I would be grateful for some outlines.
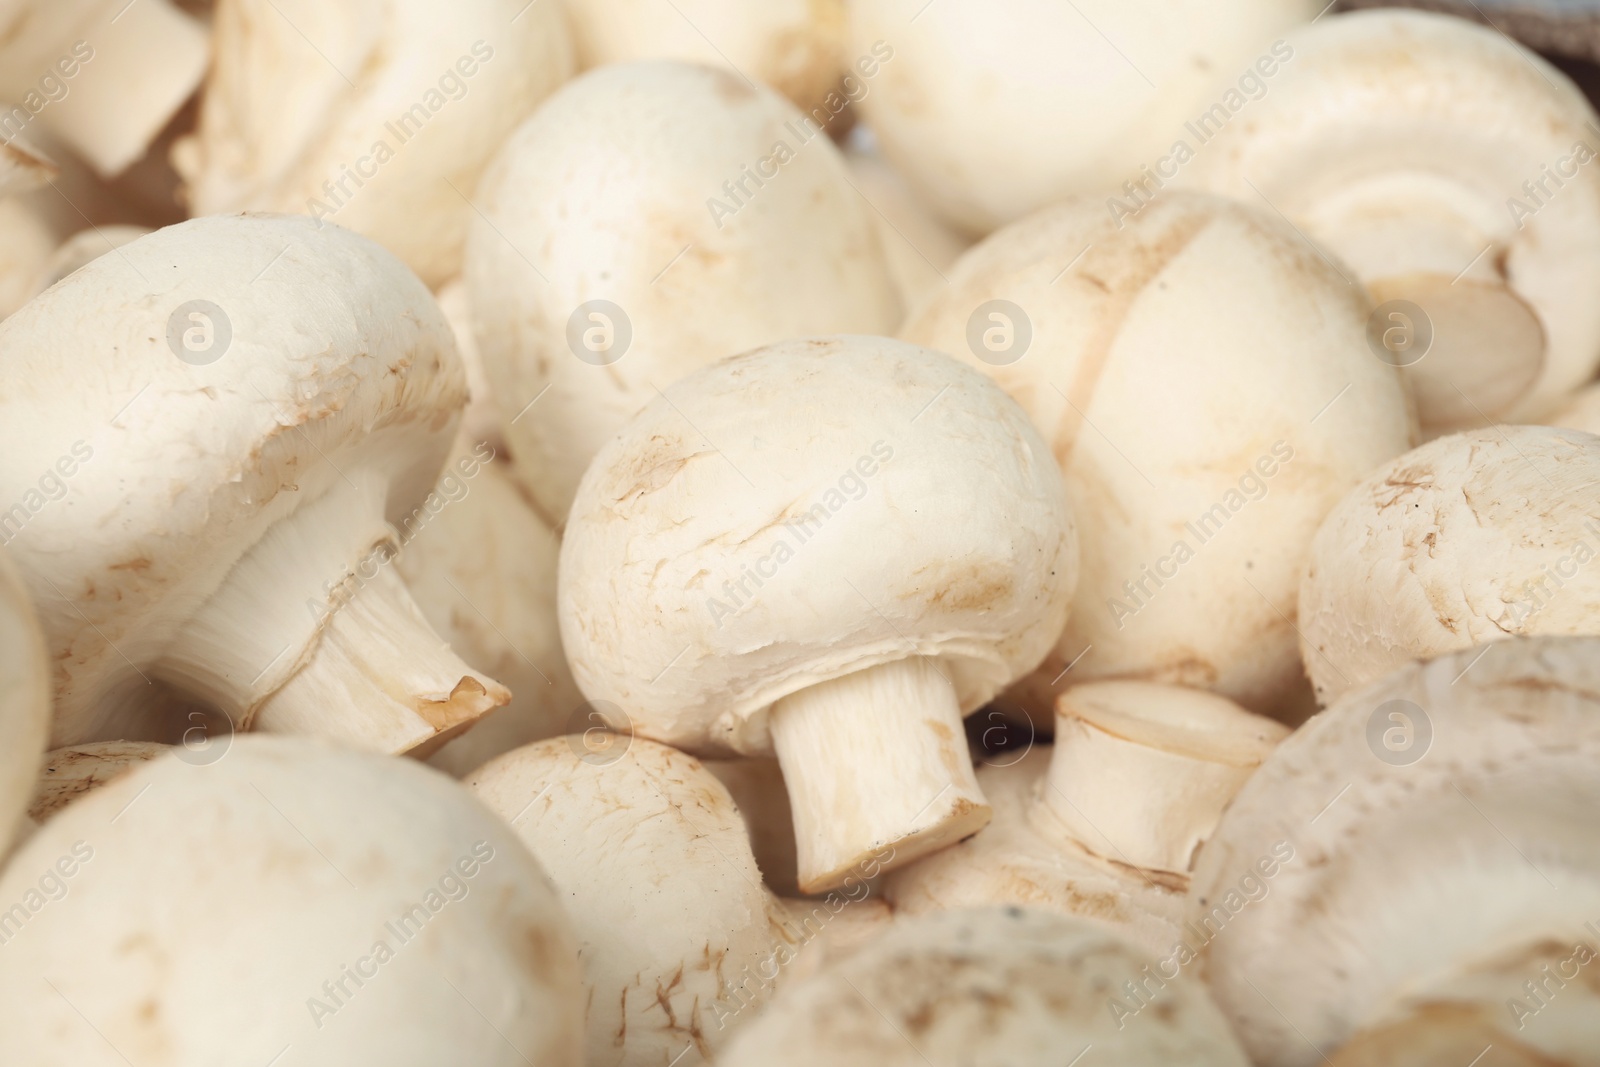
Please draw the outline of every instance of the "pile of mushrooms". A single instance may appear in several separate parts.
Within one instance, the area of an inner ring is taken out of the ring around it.
[[[49,1067],[784,1067],[1149,1067],[1600,1067],[1600,185],[1600,75],[1565,8],[1541,8],[1536,54],[1493,4],[1458,17],[1358,0],[935,0],[0,0],[0,1063]]]

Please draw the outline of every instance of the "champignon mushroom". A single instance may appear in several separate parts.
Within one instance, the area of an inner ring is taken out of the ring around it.
[[[0,325],[0,427],[5,428],[0,500],[13,501],[10,547],[35,598],[55,661],[54,746],[110,739],[163,739],[150,717],[164,682],[231,715],[236,728],[313,733],[384,751],[426,751],[510,697],[501,685],[471,670],[429,629],[389,561],[397,535],[439,472],[466,389],[447,325],[423,285],[394,258],[365,238],[300,217],[233,216],[198,219],[154,233],[78,270]]]
[[[239,737],[220,760],[198,767],[166,754],[57,813],[13,858],[0,882],[0,899],[11,905],[0,964],[0,1059],[7,1063],[160,1063],[167,1067],[269,1062],[292,1047],[293,1062],[310,1065],[388,1064],[416,1067],[446,1063],[491,1067],[580,1064],[582,992],[573,933],[542,870],[513,834],[455,783],[412,762],[334,749],[305,739]]]
[[[1311,0],[1230,0],[1225,9],[1152,0],[1082,0],[1064,5],[1047,0],[989,0],[985,3],[926,4],[924,0],[849,0],[848,52],[862,55],[887,44],[891,52],[859,106],[890,158],[934,210],[977,237],[1065,197],[1149,180],[1150,168],[1169,165],[1176,140],[1188,136],[1184,123],[1230,92],[1237,97],[1246,81],[1265,86],[1257,70],[1276,69],[1273,36],[1316,15],[1322,5]]]
[[[571,676],[561,645],[555,600],[559,540],[524,498],[491,448],[481,442],[468,446],[464,436],[459,439],[432,498],[437,506],[423,509],[401,530],[402,547],[395,564],[428,624],[467,662],[509,686],[512,702],[485,715],[469,731],[444,744],[428,761],[459,778],[493,757],[527,743],[567,732],[582,715],[583,698]]]
[[[108,741],[60,748],[46,753],[44,764],[28,804],[27,816],[36,823],[43,823],[66,806],[168,751],[172,746],[155,742]]]
[[[116,0],[8,0],[0,8],[0,101],[16,101],[4,107],[7,134],[35,120],[89,162],[102,178],[113,178],[138,161],[198,86],[211,58],[207,29],[166,0],[145,0],[124,5]]]
[[[1595,959],[1595,918],[1600,912],[1600,856],[1592,815],[1600,799],[1600,641],[1593,638],[1519,638],[1406,666],[1372,686],[1349,693],[1281,745],[1237,796],[1199,858],[1192,885],[1189,928],[1204,939],[1206,980],[1256,1062],[1292,1067],[1397,1064],[1587,1064],[1600,1044],[1600,995],[1582,967]]]
[[[1263,99],[1251,103],[1248,122],[1233,122],[1202,150],[1181,178],[1215,191],[1273,205],[1350,265],[1379,306],[1373,336],[1392,337],[1390,360],[1406,367],[1423,425],[1431,435],[1497,420],[1518,423],[1547,415],[1566,393],[1591,378],[1600,362],[1600,305],[1589,297],[1600,284],[1600,175],[1589,164],[1600,152],[1596,114],[1579,90],[1554,67],[1497,31],[1458,19],[1420,12],[1375,11],[1330,16],[1287,37],[1293,53]]]
[[[172,160],[183,176],[188,203],[196,215],[249,210],[303,212],[358,231],[389,248],[433,287],[458,275],[474,189],[500,143],[573,71],[571,40],[558,4],[516,0],[363,0],[330,4],[314,0],[222,0],[218,5],[213,30],[216,58],[204,93],[198,132],[175,147]]]
[[[545,516],[560,527],[588,462],[629,417],[671,382],[717,359],[791,337],[834,332],[888,333],[900,320],[900,304],[866,206],[849,184],[839,150],[779,95],[722,71],[670,61],[603,67],[570,83],[512,137],[480,188],[482,214],[469,236],[467,275],[482,360],[508,421],[505,431],[516,471]]]
[[[1149,963],[1142,952],[1102,926],[1047,912],[1011,907],[947,912],[900,921],[863,949],[786,990],[756,1021],[737,1033],[718,1063],[724,1067],[797,1067],[819,1063],[847,1067],[1061,1067],[1077,1058],[1111,1067],[1183,1064],[1193,1067],[1246,1067],[1248,1062],[1201,982],[1171,983],[1158,995],[1159,1010],[1135,1021],[1119,1020],[1106,1008],[1121,987],[1147,981]]]
[[[1324,515],[1364,474],[1412,443],[1407,401],[1397,373],[1367,349],[1365,295],[1282,219],[1218,198],[1174,191],[1119,227],[1094,199],[1069,200],[998,232],[963,256],[948,285],[901,330],[905,339],[954,354],[992,375],[1028,412],[1062,466],[1082,536],[1083,568],[1072,613],[1055,654],[1016,697],[1046,717],[1062,682],[1131,677],[1210,688],[1258,712],[1287,716],[1308,700],[1291,620],[1307,543]]]
[[[586,1064],[612,1066],[665,1064],[692,1048],[706,1061],[769,999],[782,971],[820,931],[794,922],[785,906],[763,886],[737,809],[725,788],[698,761],[663,744],[598,732],[544,740],[496,758],[465,781],[488,807],[507,820],[549,873],[577,931],[588,999]],[[851,898],[835,893],[821,918],[826,922],[852,904]]]
[[[825,128],[844,110],[849,98],[840,81],[847,71],[843,52],[844,0],[766,0],[758,5],[738,0],[564,0],[582,70],[609,64],[654,59],[669,59],[722,68],[774,88]]]
[[[1022,753],[1002,753],[977,770],[978,780],[995,811],[994,821],[975,836],[890,875],[884,886],[885,898],[902,914],[1006,903],[1048,908],[1107,923],[1152,953],[1170,950],[1178,937],[1188,873],[1194,856],[1233,794],[1288,730],[1211,693],[1144,682],[1100,682],[1074,687],[1059,697],[1054,747],[1038,745]]]
[[[1574,430],[1529,426],[1502,426],[1435,439],[1375,470],[1334,508],[1314,537],[1300,596],[1299,625],[1307,670],[1323,705],[1385,675],[1404,663],[1516,635],[1600,633],[1600,569],[1587,566],[1600,552],[1600,503],[1592,489],[1600,477],[1600,438]]]
[[[0,858],[18,834],[48,732],[50,711],[50,668],[43,636],[23,585],[6,555],[0,552]]]
[[[641,411],[595,458],[578,492],[562,547],[559,600],[563,642],[580,689],[625,714],[635,732],[694,751],[778,756],[794,812],[801,891],[837,886],[866,856],[892,849],[888,870],[980,829],[990,815],[974,778],[960,719],[1039,661],[1061,627],[1077,574],[1077,540],[1055,463],[1023,413],[989,380],[945,356],[881,337],[789,341],[724,361],[685,378]]]
[[[1547,420],[1550,425],[1574,429],[1594,434],[1600,434],[1600,383],[1589,386],[1568,398],[1566,404]]]

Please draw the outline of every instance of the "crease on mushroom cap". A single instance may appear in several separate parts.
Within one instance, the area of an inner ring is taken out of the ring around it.
[[[757,1020],[736,1034],[718,1063],[727,1067],[783,1067],[824,1063],[847,1067],[1058,1067],[1088,1053],[1094,1063],[1132,1067],[1169,1062],[1208,1067],[1246,1067],[1248,1061],[1200,982],[1171,982],[1157,995],[1153,1011],[1134,1020],[1118,1020],[1106,1007],[1113,992],[1141,980],[1148,957],[1123,938],[1095,923],[1035,909],[999,907],[952,911],[902,920],[856,953],[785,989]]]
[[[166,0],[142,0],[132,5],[113,0],[8,0],[0,10],[0,100],[14,100],[26,106],[24,113],[90,163],[102,178],[114,178],[139,160],[195,91],[211,59],[210,41],[205,26]]]
[[[1600,633],[1600,570],[1591,563],[1600,552],[1600,504],[1591,488],[1600,477],[1600,438],[1579,431],[1537,426],[1502,426],[1438,438],[1376,469],[1332,510],[1314,537],[1300,593],[1299,624],[1307,670],[1323,705],[1392,671],[1403,663],[1517,635]]]
[[[55,661],[54,746],[109,739],[159,739],[159,681],[224,711],[237,729],[318,733],[360,747],[423,754],[510,697],[499,684],[471,670],[429,629],[390,562],[400,520],[431,487],[448,448],[466,388],[447,325],[422,284],[378,245],[343,230],[289,215],[203,218],[156,232],[78,270],[0,325],[0,424],[6,428],[6,464],[0,468],[0,499],[23,501],[29,516],[7,546],[24,567]],[[68,366],[76,383],[90,373],[95,388],[52,387]],[[41,478],[71,490],[51,501],[40,492]]]
[[[45,642],[26,589],[7,553],[0,553],[0,857],[30,829],[24,815],[48,734],[50,714],[50,668]]]
[[[1546,416],[1567,392],[1593,377],[1600,360],[1600,307],[1590,296],[1600,283],[1600,175],[1590,163],[1600,151],[1600,120],[1577,87],[1553,66],[1492,28],[1424,11],[1372,11],[1328,16],[1286,38],[1294,53],[1263,98],[1250,104],[1249,121],[1230,123],[1184,172],[1181,180],[1241,198],[1264,198],[1347,264],[1386,313],[1378,329],[1393,335],[1429,435],[1494,421],[1523,422]],[[1431,347],[1421,348],[1423,330],[1431,334]]]
[[[1055,745],[1034,746],[1022,753],[1002,752],[978,768],[978,779],[996,814],[991,824],[969,839],[888,876],[884,893],[899,914],[914,914],[972,906],[1010,904],[1047,908],[1108,924],[1150,952],[1164,954],[1178,943],[1191,861],[1232,796],[1288,730],[1278,723],[1249,713],[1216,694],[1150,683],[1111,681],[1073,687],[1059,698]]]
[[[1076,533],[1055,463],[1021,410],[988,379],[943,355],[890,339],[858,336],[789,341],[729,359],[690,375],[640,412],[597,456],[580,487],[563,542],[559,594],[563,643],[580,688],[594,701],[609,703],[611,724],[703,754],[777,755],[795,815],[800,890],[830,889],[872,854],[890,869],[972,833],[989,818],[974,776],[960,718],[1038,662],[1059,631],[1077,575]]]
[[[824,128],[845,109],[846,96],[838,91],[847,67],[844,51],[844,0],[767,0],[756,5],[740,0],[565,0],[564,6],[572,29],[581,70],[638,60],[669,59],[726,69],[743,79],[748,77],[775,89]]]
[[[216,58],[206,86],[198,132],[175,146],[172,161],[184,178],[188,204],[195,215],[247,210],[302,212],[355,230],[385,245],[433,287],[459,274],[474,190],[500,142],[573,71],[571,40],[558,4],[514,0],[343,0],[220,0],[213,28]]]
[[[1524,1065],[1589,1064],[1600,1044],[1600,994],[1572,961],[1578,946],[1587,946],[1592,967],[1600,902],[1600,854],[1593,831],[1600,752],[1600,640],[1590,637],[1519,638],[1403,667],[1375,684],[1351,692],[1284,742],[1236,797],[1200,857],[1191,887],[1190,924],[1209,930],[1205,969],[1212,990],[1256,1061],[1294,1067],[1313,1064],[1466,1063],[1494,1045],[1487,1062]]]
[[[105,741],[58,748],[46,753],[43,766],[28,804],[28,817],[36,823],[43,823],[70,804],[170,750],[172,746],[157,742],[125,741]]]
[[[296,1062],[318,1067],[357,1063],[579,1066],[583,1001],[575,939],[550,882],[516,836],[450,779],[409,761],[337,749],[308,739],[236,737],[222,758],[199,767],[170,754],[150,762],[60,811],[15,855],[0,882],[0,898],[10,903],[42,898],[0,951],[0,1058],[8,1063],[67,1062],[89,1065],[134,1062],[184,1067],[269,1060],[291,1044]]]
[[[529,505],[491,446],[459,435],[436,488],[400,525],[403,545],[395,564],[428,624],[468,663],[510,687],[511,702],[486,714],[469,731],[445,743],[427,761],[457,778],[515,747],[569,731],[584,702],[568,667],[560,640],[555,593],[560,540]]]
[[[588,1064],[663,1064],[691,1047],[707,1060],[768,1001],[795,959],[848,947],[828,937],[844,910],[862,905],[844,895],[786,905],[762,884],[738,809],[724,787],[694,757],[640,738],[613,738],[602,745],[591,733],[536,742],[497,758],[467,777],[466,784],[487,806],[508,821],[548,872],[577,932],[587,991]],[[881,904],[868,909],[881,921]]]
[[[560,528],[584,470],[600,447],[667,384],[718,359],[792,337],[844,332],[885,333],[901,318],[900,302],[867,207],[850,184],[842,157],[826,135],[806,127],[793,106],[763,85],[753,87],[724,71],[665,61],[623,64],[592,71],[564,87],[509,139],[480,187],[481,214],[468,238],[467,275],[480,354],[507,421],[504,430],[517,473],[543,514]]]
[[[1103,195],[1127,181],[1147,182],[1150,169],[1171,158],[1176,140],[1194,140],[1185,125],[1235,87],[1269,52],[1274,35],[1315,17],[1324,6],[1315,0],[1230,0],[1225,7],[1160,0],[988,0],[984,3],[926,4],[924,0],[849,0],[848,54],[866,54],[878,41],[893,49],[858,106],[883,143],[884,151],[931,207],[952,223],[977,237],[1073,194]]]
[[[1119,226],[1095,198],[1068,200],[992,235],[958,260],[949,286],[919,309],[900,332],[905,339],[955,355],[991,376],[1028,412],[1062,467],[1082,536],[1082,574],[1070,619],[1054,652],[1011,698],[1045,721],[1062,684],[1128,677],[1211,689],[1255,711],[1290,718],[1309,700],[1291,619],[1308,542],[1323,517],[1364,474],[1413,443],[1407,397],[1395,369],[1375,358],[1364,340],[1368,307],[1363,293],[1278,216],[1213,196],[1173,191]]]

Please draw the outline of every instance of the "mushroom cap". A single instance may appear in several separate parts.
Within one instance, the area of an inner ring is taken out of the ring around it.
[[[27,513],[8,547],[22,564],[55,660],[54,746],[131,736],[132,724],[109,721],[107,692],[145,686],[138,664],[150,665],[268,527],[348,478],[381,487],[395,523],[427,494],[446,452],[467,390],[448,326],[426,289],[397,259],[364,237],[302,217],[245,215],[201,218],[157,231],[83,267],[0,324],[0,416],[6,461],[0,468],[0,500],[17,501]],[[290,617],[269,620],[310,640],[318,620],[296,603]],[[211,349],[195,357],[183,338],[203,319]]]
[[[1566,404],[1547,420],[1551,425],[1573,429],[1593,434],[1600,434],[1600,382],[1587,387],[1569,397]]]
[[[771,755],[766,711],[774,701],[811,686],[909,656],[937,657],[964,713],[975,709],[1042,657],[1060,631],[1077,574],[1077,538],[1056,465],[1023,412],[987,378],[940,354],[882,337],[840,337],[786,342],[717,363],[680,381],[642,411],[597,455],[579,490],[563,541],[559,593],[563,642],[581,690],[623,708],[637,732],[687,749]]]
[[[428,0],[351,0],[331,5],[312,0],[234,0],[218,5],[212,33],[215,56],[202,101],[199,130],[172,153],[194,215],[246,210],[310,213],[362,233],[390,249],[432,286],[459,274],[474,190],[499,145],[573,70],[571,39],[558,4],[507,0],[458,0],[445,6]]]
[[[886,152],[933,208],[957,225],[979,236],[1069,195],[1112,189],[1169,153],[1193,115],[1210,105],[1266,52],[1274,35],[1317,14],[1322,5],[1311,0],[1228,0],[1225,14],[1202,0],[1080,0],[1011,0],[929,5],[923,0],[849,0],[848,55],[868,54],[875,42],[893,49],[859,105]]]
[[[1600,569],[1588,562],[1600,554],[1600,506],[1590,489],[1600,478],[1600,438],[1579,431],[1537,426],[1499,426],[1435,439],[1375,470],[1332,510],[1314,537],[1300,595],[1299,622],[1306,668],[1324,705],[1408,662],[1515,635],[1600,633]]]
[[[754,87],[724,71],[672,62],[642,62],[601,68],[569,83],[509,140],[479,189],[482,212],[469,237],[467,274],[482,359],[508,421],[505,430],[518,474],[548,518],[558,525],[565,519],[584,468],[624,422],[673,381],[715,360],[783,339],[816,334],[889,332],[898,324],[902,308],[867,207],[849,183],[842,157],[825,134],[807,131],[795,107],[764,86]],[[744,194],[723,186],[744,181]]]
[[[1351,198],[1362,195],[1449,210],[1465,227],[1458,253],[1436,267],[1447,279],[1476,265],[1505,280],[1536,316],[1546,341],[1544,368],[1515,405],[1494,414],[1500,421],[1520,422],[1548,414],[1566,393],[1591,378],[1600,360],[1600,305],[1591,296],[1600,284],[1600,170],[1584,162],[1530,198],[1523,183],[1542,180],[1581,143],[1598,152],[1595,112],[1575,85],[1556,68],[1493,28],[1434,13],[1386,10],[1330,15],[1287,36],[1294,55],[1272,82],[1270,92],[1249,104],[1247,123],[1233,122],[1199,152],[1180,180],[1241,199],[1264,199],[1368,277],[1386,261],[1382,246],[1358,257],[1345,232]],[[1531,214],[1513,211],[1508,195]]]
[[[1072,662],[1071,681],[1132,677],[1213,689],[1256,711],[1275,711],[1304,684],[1291,621],[1306,547],[1323,516],[1366,472],[1411,444],[1409,405],[1399,375],[1366,347],[1366,297],[1284,220],[1213,196],[1172,191],[1118,227],[1097,199],[1068,200],[994,234],[960,259],[945,290],[921,307],[901,331],[903,338],[956,355],[992,376],[1029,414],[1061,463],[1082,539],[1083,567],[1070,620],[1048,672],[1057,682]],[[978,333],[1001,312],[1014,329],[1009,349],[991,352]]]
[[[109,1065],[129,1061],[184,1067],[267,1062],[291,1044],[296,1062],[325,1065],[376,1062],[394,1065],[580,1063],[582,996],[575,941],[549,882],[513,832],[447,778],[410,761],[342,751],[299,739],[238,737],[222,759],[197,767],[168,754],[105,786],[59,813],[16,854],[0,881],[0,898],[30,912],[0,954],[0,1058],[13,1063]],[[68,891],[44,900],[38,887],[64,884]]]
[[[1257,767],[1290,731],[1273,720],[1243,713],[1237,704],[1206,691],[1144,682],[1115,680],[1075,686],[1065,691],[1057,704],[1060,711],[1116,737],[1176,755],[1237,767]]]
[[[1506,999],[1528,997],[1522,982],[1540,978],[1538,958],[1547,947],[1594,940],[1584,925],[1600,913],[1600,853],[1593,831],[1593,812],[1600,797],[1593,768],[1600,755],[1600,639],[1580,637],[1517,638],[1405,666],[1380,681],[1347,694],[1285,741],[1238,794],[1199,857],[1190,890],[1190,930],[1209,919],[1217,931],[1206,949],[1206,979],[1256,1061],[1292,1067],[1320,1063],[1357,1033],[1404,1016],[1484,1033],[1470,1056],[1492,1041],[1509,1054],[1529,1042],[1543,1054],[1516,1063],[1587,1063],[1600,1035],[1592,991],[1557,991],[1550,1015],[1519,1031]],[[1282,861],[1262,889],[1256,865],[1266,857]],[[1562,999],[1580,1012],[1562,1020]]]
[[[671,59],[728,69],[772,87],[805,112],[825,105],[825,97],[838,86],[845,69],[843,50],[844,0],[768,0],[754,5],[743,0],[564,0],[581,69],[637,60]]]
[[[45,643],[25,589],[7,553],[0,552],[0,858],[16,835],[34,785],[49,728],[50,712],[50,668]]]
[[[786,929],[788,913],[761,881],[739,813],[726,789],[698,760],[666,746],[639,739],[624,739],[603,751],[584,734],[539,741],[499,757],[470,775],[465,784],[492,810],[506,818],[549,875],[572,920],[589,989],[586,1063],[595,1067],[667,1063],[693,1044],[707,1061],[728,1035],[727,1016],[739,1013],[734,991],[761,965],[795,942]],[[765,1000],[769,985],[756,979],[743,989],[743,999]]]
[[[1092,1046],[1094,1062],[1131,1067],[1162,1063],[1245,1067],[1247,1060],[1200,982],[1171,982],[1149,1016],[1119,1023],[1107,1005],[1126,980],[1138,981],[1149,960],[1128,942],[1097,924],[1037,910],[1009,907],[950,911],[901,921],[856,953],[791,986],[757,1020],[737,1034],[718,1063],[730,1067],[784,1067],[825,1063],[842,1067],[931,1065],[935,1067],[1060,1067]]]
[[[991,822],[977,834],[887,875],[883,893],[898,915],[913,916],[936,912],[1009,904],[1073,915],[1114,929],[1148,953],[1166,953],[1178,939],[1184,908],[1184,895],[1136,869],[1097,858],[1071,837],[1039,799],[1041,790],[1050,788],[1047,775],[1053,748],[1047,744],[1031,746],[1025,753],[1002,752],[977,768],[977,780],[994,813]]]

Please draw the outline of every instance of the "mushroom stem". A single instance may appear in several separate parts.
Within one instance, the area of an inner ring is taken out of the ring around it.
[[[808,894],[842,885],[854,871],[861,878],[906,864],[980,830],[992,815],[975,778],[954,690],[930,657],[910,657],[819,684],[778,700],[771,709],[770,730],[794,812],[799,888]]]
[[[141,0],[122,8],[121,13],[97,25],[89,43],[94,50],[82,73],[71,84],[71,92],[42,112],[39,122],[83,156],[103,178],[115,177],[137,161],[198,86],[209,64],[209,37],[200,23],[165,0]]]

